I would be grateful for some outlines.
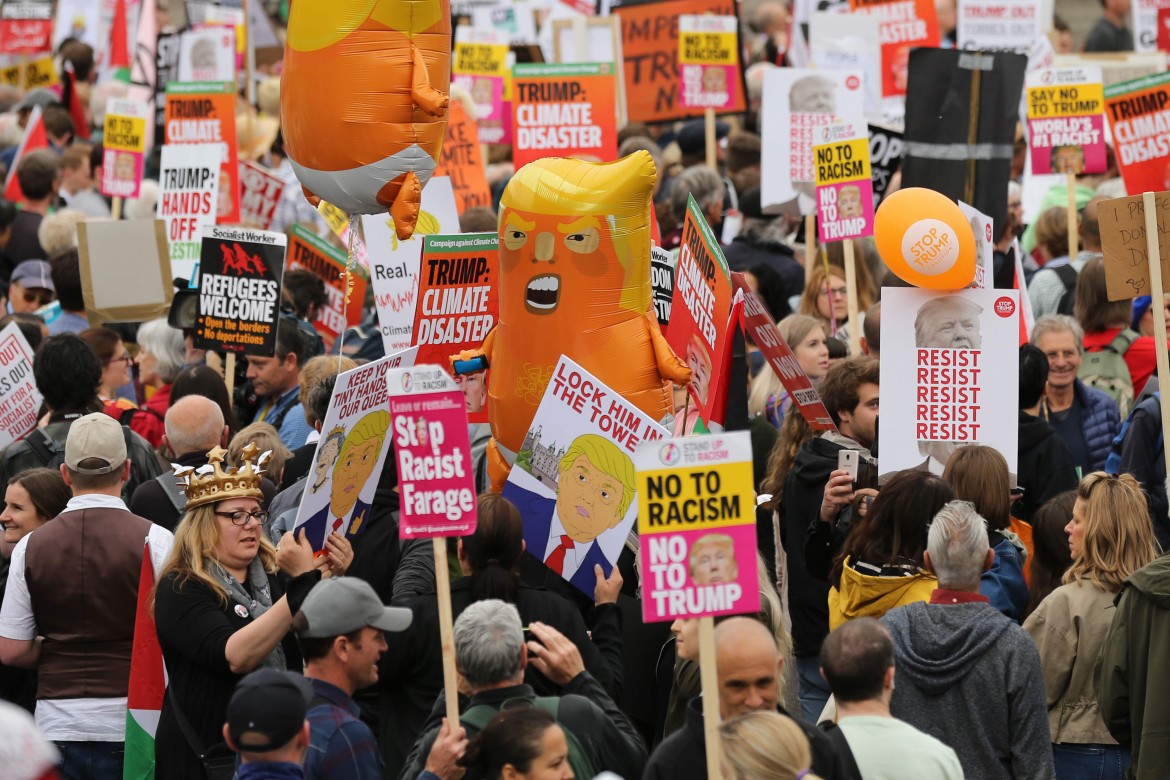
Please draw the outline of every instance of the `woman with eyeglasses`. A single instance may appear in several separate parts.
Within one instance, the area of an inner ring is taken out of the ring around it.
[[[827,266],[819,262],[809,275],[797,309],[799,314],[818,318],[824,326],[826,335],[838,337],[847,343],[849,330],[853,325],[848,322],[848,290],[845,280],[845,271],[838,265]],[[864,313],[873,303],[868,277],[858,274],[858,311]]]
[[[132,366],[135,360],[129,353],[120,335],[112,329],[100,327],[85,330],[77,334],[92,347],[102,364],[101,384],[98,391],[105,413],[130,426],[133,430],[149,440],[148,432],[154,433],[157,427],[154,421],[133,413],[138,407],[131,401],[117,395],[120,389],[132,384]],[[135,417],[145,418],[136,422]]]
[[[1149,520],[1145,495],[1136,479],[1127,473],[1114,478],[1103,472],[1094,472],[1080,481],[1071,519],[1066,527],[1072,563],[1062,578],[1063,585],[1047,596],[1023,624],[1036,642],[1044,672],[1049,720],[1057,779],[1121,779],[1131,766],[1130,750],[1112,738],[1099,712],[1094,667],[1110,629],[1115,611],[1112,604],[1125,579],[1157,557],[1158,551]]]
[[[292,617],[316,581],[334,574],[329,555],[315,562],[311,545],[286,534],[277,548],[268,539],[263,527],[269,518],[263,509],[256,447],[247,451],[240,469],[228,468],[225,451],[218,447],[207,454],[211,472],[180,471],[177,476],[187,498],[185,513],[175,530],[173,546],[154,593],[154,615],[169,681],[155,740],[157,776],[180,780],[206,780],[199,756],[214,745],[220,753],[225,712],[234,687],[244,674],[261,667],[301,670],[301,662],[291,630]]]

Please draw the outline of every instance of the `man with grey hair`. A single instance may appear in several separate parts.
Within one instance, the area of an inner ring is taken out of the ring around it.
[[[1074,463],[1084,474],[1103,469],[1121,424],[1119,409],[1113,399],[1103,391],[1087,385],[1077,377],[1082,363],[1083,328],[1072,316],[1049,314],[1039,318],[1032,329],[1031,343],[1047,356],[1049,368],[1040,414],[1051,426],[1068,447]]]
[[[987,598],[979,593],[981,576],[994,562],[994,553],[989,547],[985,520],[968,501],[951,501],[938,512],[930,527],[924,566],[938,577],[938,587],[927,604],[920,602],[891,610],[881,621],[892,636],[899,681],[890,699],[890,714],[953,747],[967,777],[1050,780],[1054,776],[1044,679],[1038,652],[1028,633],[989,605]]]
[[[470,740],[505,706],[536,706],[551,712],[570,737],[570,744],[578,743],[594,774],[609,771],[626,778],[641,778],[648,752],[638,732],[601,686],[584,668],[579,651],[573,643],[553,627],[534,621],[529,627],[532,639],[526,643],[517,607],[493,598],[473,603],[461,613],[454,626],[456,668],[471,698],[463,705],[460,723]],[[415,780],[421,771],[449,764],[450,741],[444,699],[441,695],[399,777],[403,780]],[[524,669],[529,662],[562,688],[560,697],[537,697],[531,687],[523,683]]]

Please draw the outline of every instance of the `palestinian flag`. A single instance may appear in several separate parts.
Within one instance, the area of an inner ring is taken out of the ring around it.
[[[22,139],[18,147],[8,172],[5,184],[4,198],[10,202],[17,203],[23,199],[23,194],[17,177],[15,173],[19,162],[25,154],[32,151],[49,147],[48,139],[40,106],[35,106],[29,116]]]
[[[145,546],[139,585],[128,694],[128,706],[125,743],[124,780],[152,780],[155,776],[155,760],[154,743],[166,687],[165,669],[153,617],[150,612],[150,599],[155,583],[149,540]]]
[[[131,82],[131,66],[128,43],[128,30],[126,0],[116,0],[113,22],[111,26],[109,65],[115,79],[127,83]]]

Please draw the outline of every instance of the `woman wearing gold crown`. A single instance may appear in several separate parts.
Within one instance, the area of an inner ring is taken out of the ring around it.
[[[313,585],[323,577],[342,573],[348,563],[327,555],[315,563],[311,546],[286,534],[278,548],[271,544],[264,529],[268,514],[261,509],[260,473],[269,453],[259,457],[254,443],[243,450],[240,468],[226,468],[224,450],[217,447],[208,454],[208,465],[197,469],[176,467],[176,478],[188,497],[184,516],[175,530],[174,544],[155,590],[155,620],[169,680],[155,741],[157,777],[202,780],[207,776],[198,756],[214,746],[213,754],[226,753],[221,731],[227,705],[238,679],[259,667],[300,670],[300,658],[290,632],[292,617]],[[291,578],[283,585],[277,577],[278,569]]]

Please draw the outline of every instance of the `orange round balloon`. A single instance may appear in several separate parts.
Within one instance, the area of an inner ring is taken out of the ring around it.
[[[904,281],[917,287],[941,290],[956,290],[969,287],[974,279],[976,267],[976,247],[973,232],[963,213],[953,201],[938,192],[924,188],[909,188],[894,192],[882,200],[875,216],[874,239],[881,257],[889,269]]]

